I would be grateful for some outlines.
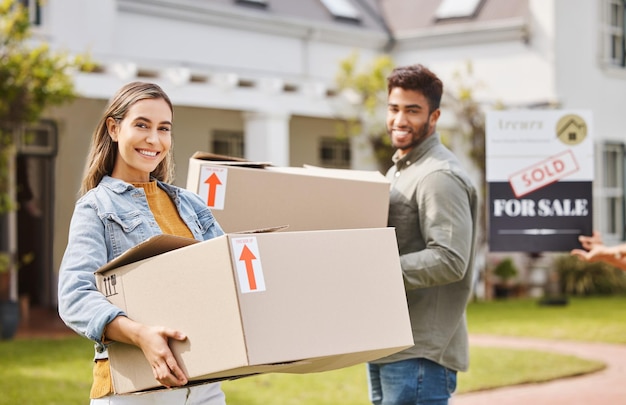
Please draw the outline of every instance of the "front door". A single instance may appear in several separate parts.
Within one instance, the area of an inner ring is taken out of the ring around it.
[[[43,121],[36,125],[29,126],[20,133],[16,163],[16,199],[18,203],[17,223],[18,292],[22,300],[26,300],[31,306],[52,307],[56,305],[56,280],[52,254],[53,242],[53,210],[54,162],[56,154],[57,134],[55,123],[48,121]]]

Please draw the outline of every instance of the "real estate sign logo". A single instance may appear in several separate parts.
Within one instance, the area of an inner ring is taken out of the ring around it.
[[[587,135],[587,125],[584,119],[578,115],[572,114],[567,114],[560,118],[557,123],[556,130],[557,136],[560,141],[567,145],[578,145],[586,139]]]
[[[496,111],[487,113],[486,142],[487,170],[486,174],[489,196],[489,245],[491,251],[522,251],[527,252],[568,251],[579,246],[578,235],[591,235],[592,228],[593,141],[590,135],[591,113],[586,111],[543,111],[523,110],[519,111]]]

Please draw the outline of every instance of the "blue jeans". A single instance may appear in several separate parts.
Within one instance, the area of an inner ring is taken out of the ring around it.
[[[424,358],[418,358],[383,364],[368,363],[370,400],[375,405],[447,405],[452,393],[456,390],[457,376],[456,372]]]

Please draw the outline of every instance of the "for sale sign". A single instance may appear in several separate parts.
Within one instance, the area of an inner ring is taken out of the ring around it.
[[[491,251],[519,251],[523,252],[568,251],[579,246],[578,235],[591,235],[592,227],[593,141],[591,134],[592,113],[585,111],[543,111],[523,110],[519,111],[495,111],[487,113],[486,138],[486,176],[489,198],[489,245]]]

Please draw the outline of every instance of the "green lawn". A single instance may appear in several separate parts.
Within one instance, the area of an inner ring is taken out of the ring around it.
[[[316,405],[323,404],[368,405],[366,368],[363,364],[349,368],[322,373],[304,375],[268,374],[222,383],[228,399],[228,404],[241,405],[263,405],[267,404],[288,405]],[[601,369],[605,366],[601,363],[587,361],[573,357],[535,351],[498,349],[476,347],[471,349],[472,367],[471,372],[459,374],[457,393],[466,392],[522,383],[547,381],[555,378],[583,374]]]
[[[476,302],[469,305],[468,310],[468,326],[471,333],[490,334],[512,336],[526,336],[553,339],[558,339],[615,343],[626,343],[626,296],[597,298],[580,298],[570,299],[567,306],[539,306],[537,300],[509,300],[493,302]]]
[[[0,341],[0,405],[60,405],[83,404],[88,403],[89,390],[91,382],[91,372],[93,352],[93,346],[88,340],[77,336],[71,338],[47,340],[40,339],[26,340]]]
[[[85,339],[73,337],[59,340],[26,340],[0,341],[0,405],[28,404],[32,405],[71,404],[86,404],[91,380],[92,344]],[[530,336],[548,338],[626,343],[626,324],[623,320],[626,312],[626,297],[572,299],[566,307],[545,307],[532,300],[515,301],[477,302],[469,305],[468,320],[471,333]],[[274,405],[316,405],[321,404],[368,405],[365,365],[358,365],[344,369],[323,373],[304,375],[272,374],[245,378],[223,383],[229,405],[264,405],[270,403]],[[567,356],[531,351],[523,351],[497,348],[471,347],[471,371],[459,374],[459,392],[464,392],[532,381],[541,381],[600,369],[604,365]]]

